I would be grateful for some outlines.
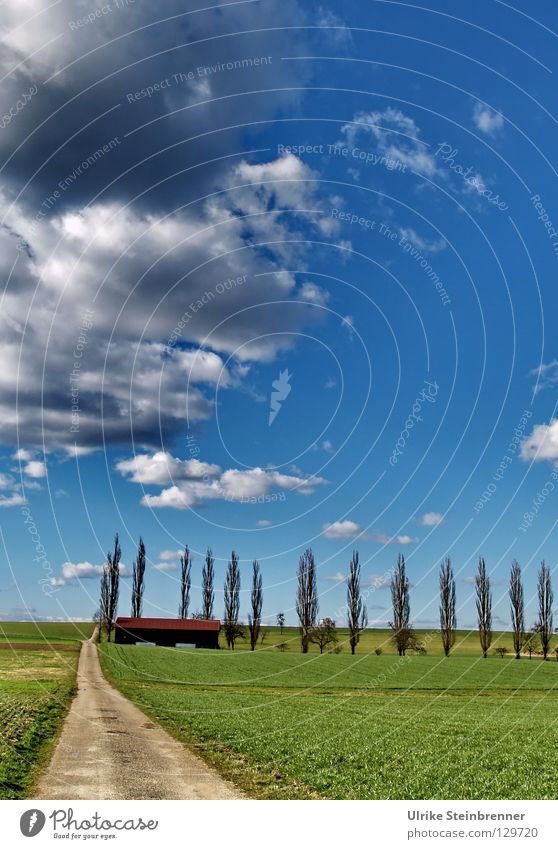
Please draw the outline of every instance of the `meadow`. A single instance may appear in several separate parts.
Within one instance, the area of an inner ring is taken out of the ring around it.
[[[255,653],[107,645],[100,646],[102,666],[109,680],[151,716],[255,798],[411,799],[436,798],[506,799],[555,798],[556,761],[558,754],[558,665],[555,660],[480,657],[477,635],[458,634],[458,650],[451,658],[443,658],[439,641],[430,634],[426,656],[409,655],[400,660],[386,640],[381,656],[374,653],[388,633],[366,632],[354,657],[345,647],[340,654],[300,654],[295,629],[284,629],[290,647],[283,651],[273,647],[275,635]],[[502,645],[511,639],[508,633],[499,637]]]
[[[75,690],[75,678],[79,653],[79,641],[91,635],[93,626],[89,623],[0,623],[0,704],[0,799],[19,799],[32,795],[33,784],[41,769],[48,760]],[[28,643],[32,648],[12,648]]]

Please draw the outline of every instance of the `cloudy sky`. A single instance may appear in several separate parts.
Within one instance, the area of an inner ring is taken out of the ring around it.
[[[300,552],[312,545],[319,563],[321,610],[341,621],[346,567],[353,547],[360,550],[371,623],[387,620],[389,574],[399,551],[408,558],[414,623],[425,628],[436,621],[437,564],[449,553],[458,574],[459,622],[474,624],[471,576],[482,553],[494,579],[496,624],[508,623],[507,576],[513,556],[524,565],[528,598],[542,557],[555,567],[558,442],[558,347],[554,326],[557,305],[558,221],[553,154],[557,143],[555,11],[540,2],[527,12],[498,2],[475,6],[432,0],[422,4],[253,0],[208,4],[72,0],[7,0],[2,4],[0,63],[0,262],[3,285],[0,320],[0,618],[90,617],[97,605],[99,571],[117,530],[128,572],[141,533],[150,559],[144,614],[174,615],[178,598],[177,551],[187,543],[193,552],[196,584],[207,545],[216,554],[219,585],[231,548],[239,551],[247,590],[249,562],[258,557],[264,574],[266,616],[282,611],[294,622],[294,577]],[[128,614],[128,579],[124,574],[120,612]]]

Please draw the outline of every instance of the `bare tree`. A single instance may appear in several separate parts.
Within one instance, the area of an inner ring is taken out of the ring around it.
[[[450,558],[446,557],[440,567],[439,579],[440,599],[440,605],[439,609],[440,617],[440,624],[444,655],[449,656],[452,647],[455,641],[456,621],[456,596],[455,581],[451,564]]]
[[[509,593],[511,605],[511,620],[513,635],[513,642],[516,659],[520,659],[524,636],[524,597],[520,565],[514,560],[511,568]]]
[[[107,553],[107,563],[104,568],[104,572],[107,576],[106,597],[106,616],[105,621],[108,641],[110,642],[111,635],[116,617],[118,603],[121,551],[118,534],[115,535],[113,552]]]
[[[303,653],[307,653],[311,631],[315,624],[317,619],[319,605],[318,601],[316,568],[314,556],[311,549],[307,549],[300,558],[297,577],[298,581],[297,592],[296,609],[300,624],[301,642],[301,649]]]
[[[233,549],[228,565],[224,589],[224,629],[228,647],[234,651],[237,636],[240,636],[238,620],[240,603],[240,575],[238,555]]]
[[[487,574],[484,558],[479,558],[478,572],[475,577],[476,597],[476,605],[478,620],[479,639],[483,653],[483,657],[486,658],[492,641],[492,596],[490,586],[490,580]]]
[[[179,607],[179,618],[184,619],[188,618],[189,605],[190,601],[191,577],[191,573],[192,559],[187,544],[184,549],[184,553],[180,556],[181,570],[180,600]]]
[[[310,636],[310,642],[319,646],[320,654],[322,654],[324,649],[329,645],[338,643],[337,631],[335,622],[330,618],[326,617],[316,626],[311,629]]]
[[[250,642],[251,650],[254,651],[258,641],[261,624],[261,617],[263,602],[262,577],[258,561],[254,559],[252,573],[251,604],[251,611],[248,617],[248,625],[250,636]]]
[[[211,548],[208,547],[202,572],[202,610],[204,619],[213,619],[214,593],[214,559]]]
[[[352,654],[354,655],[356,647],[360,639],[360,635],[367,625],[367,612],[362,600],[360,582],[360,572],[361,568],[360,564],[358,551],[353,551],[349,567],[349,573],[347,581],[347,597],[348,617],[349,639]]]
[[[529,655],[530,660],[534,651],[535,653],[535,636],[533,631],[529,631],[523,635],[523,642],[522,646]]]
[[[550,571],[543,559],[538,575],[538,587],[539,619],[537,626],[544,660],[547,659],[550,642],[553,629],[553,594],[551,583]]]
[[[393,632],[392,637],[400,656],[404,656],[414,635],[410,625],[409,581],[406,575],[405,558],[400,553],[390,586],[393,609],[393,622],[388,623]]]
[[[146,565],[146,552],[144,543],[142,538],[140,537],[138,548],[137,557],[133,564],[132,601],[132,605],[131,616],[138,618],[142,616],[142,607],[144,587],[144,577]]]
[[[276,621],[278,627],[280,627],[280,632],[281,636],[283,635],[283,631],[285,624],[285,613],[281,612],[277,614]]]

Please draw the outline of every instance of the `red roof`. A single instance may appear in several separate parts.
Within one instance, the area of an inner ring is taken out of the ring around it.
[[[123,629],[136,631],[141,630],[194,631],[220,631],[220,620],[186,619],[150,618],[118,617],[115,624]]]

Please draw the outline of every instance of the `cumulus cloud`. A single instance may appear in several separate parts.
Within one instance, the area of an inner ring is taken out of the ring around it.
[[[342,133],[349,144],[354,147],[363,136],[371,136],[376,142],[378,150],[386,156],[398,160],[411,169],[431,177],[436,170],[436,160],[428,151],[428,145],[420,139],[420,129],[412,118],[406,115],[401,110],[389,107],[383,111],[361,112],[355,114],[351,123],[345,124],[342,128]]]
[[[415,544],[419,541],[418,538],[405,534],[390,536],[380,532],[375,532],[370,534],[369,538],[384,545],[390,544],[407,545]]]
[[[534,427],[532,433],[524,438],[521,444],[521,450],[520,455],[523,460],[537,462],[544,460],[558,462],[558,419],[554,418],[547,424],[541,424]]]
[[[175,550],[171,550],[165,549],[159,553],[158,558],[161,561],[172,561],[178,558],[184,552],[179,549]]]
[[[433,512],[428,512],[423,514],[420,518],[420,524],[426,527],[434,527],[440,524],[444,521],[443,515],[441,513]]]
[[[502,114],[479,102],[476,102],[473,111],[473,122],[477,129],[487,135],[492,136],[498,131],[502,129],[504,125],[504,119]]]
[[[558,360],[554,360],[546,364],[542,363],[539,367],[530,372],[531,376],[535,376],[537,379],[533,388],[536,394],[548,388],[553,388],[558,385]]]
[[[318,476],[299,477],[257,467],[245,470],[232,469],[222,470],[219,466],[195,460],[179,460],[164,452],[158,452],[153,455],[140,455],[117,463],[116,469],[130,481],[146,486],[155,484],[165,486],[158,494],[145,493],[141,504],[154,508],[188,509],[212,500],[239,501],[247,503],[255,503],[267,495],[271,497],[285,491],[294,492],[300,495],[311,495],[317,487],[325,485],[328,481]]]
[[[165,561],[159,563],[153,564],[152,568],[157,571],[162,572],[166,572],[173,571],[177,570],[178,566],[176,562]]]
[[[342,520],[331,523],[323,524],[322,531],[325,536],[330,539],[353,539],[360,535],[362,531],[361,526],[356,522],[349,520]]]
[[[63,563],[61,571],[62,578],[66,580],[98,578],[102,574],[105,567],[104,564],[99,565],[95,565],[87,561],[75,563],[68,561]],[[122,577],[128,577],[131,573],[127,566],[121,563],[119,571]]]
[[[41,478],[46,477],[47,473],[45,462],[36,460],[32,460],[24,466],[23,470],[26,475],[32,478]]]
[[[324,576],[323,580],[329,581],[335,583],[341,583],[347,580],[347,576],[342,573],[343,572],[338,571],[338,572],[332,575]]]

